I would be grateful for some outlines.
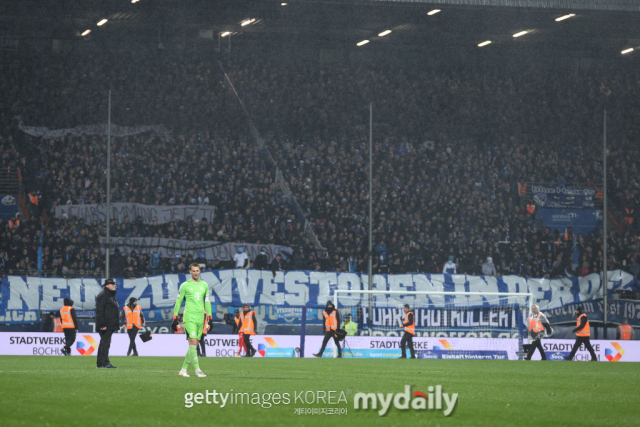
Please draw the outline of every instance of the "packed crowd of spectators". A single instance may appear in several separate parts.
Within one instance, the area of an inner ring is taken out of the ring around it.
[[[217,207],[213,224],[193,218],[179,223],[142,225],[135,217],[111,227],[112,236],[279,244],[293,247],[289,268],[366,272],[368,240],[368,102],[374,101],[373,191],[374,267],[376,272],[440,272],[451,256],[458,273],[481,274],[489,256],[496,275],[512,274],[535,277],[581,276],[602,269],[602,240],[597,232],[574,236],[571,231],[551,233],[527,210],[517,191],[517,182],[593,187],[601,184],[601,113],[606,106],[615,125],[610,126],[608,172],[610,206],[616,210],[633,209],[634,222],[613,229],[609,236],[608,268],[640,274],[638,224],[640,193],[637,177],[639,121],[632,119],[640,113],[639,76],[625,71],[569,73],[537,71],[515,74],[493,70],[434,70],[360,64],[322,64],[230,61],[224,65],[267,144],[261,151],[249,133],[241,107],[226,86],[217,62],[177,61],[170,58],[63,57],[26,60],[15,57],[5,62],[0,87],[9,99],[0,112],[2,122],[0,167],[21,167],[27,187],[37,189],[45,216],[43,269],[64,276],[65,268],[75,274],[101,275],[104,267],[98,239],[104,235],[104,224],[85,224],[75,218],[53,218],[53,209],[60,204],[104,203],[105,195],[106,139],[104,135],[47,139],[31,137],[17,130],[13,116],[21,116],[25,124],[58,128],[105,122],[107,89],[113,89],[113,122],[125,125],[164,124],[171,129],[171,141],[150,132],[113,140],[112,149],[112,201],[171,205],[208,204]],[[0,262],[5,270],[33,273],[41,228],[31,220],[13,228],[1,222]],[[290,203],[277,186],[266,150],[272,155],[325,251],[315,251]],[[152,259],[146,254],[115,255],[114,271],[130,278],[148,274]],[[164,261],[166,272],[185,267],[191,259]],[[226,266],[217,260],[206,261],[213,269]]]

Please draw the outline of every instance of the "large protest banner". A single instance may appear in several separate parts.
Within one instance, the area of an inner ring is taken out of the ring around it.
[[[248,270],[226,270],[206,271],[200,276],[209,286],[212,304],[231,306],[240,306],[244,303],[255,305],[271,305],[281,307],[324,307],[328,299],[334,299],[334,290],[361,290],[367,288],[368,278],[366,274],[311,271],[295,271],[277,272],[275,278],[271,271]],[[589,301],[600,297],[602,293],[600,275],[593,274],[580,278],[574,277],[554,280],[525,278],[516,276],[491,277],[441,274],[400,274],[396,275],[375,275],[373,279],[374,290],[417,291],[524,293],[529,292],[533,294],[533,302],[538,304],[542,310],[552,310],[566,305]],[[101,285],[104,279],[88,278],[69,279],[16,276],[4,276],[2,280],[2,298],[0,302],[0,315],[4,319],[14,319],[14,311],[19,313],[16,317],[23,317],[26,311],[42,310],[46,311],[59,310],[62,306],[63,298],[72,298],[76,310],[94,310],[96,295],[102,290]],[[180,284],[187,280],[185,274],[167,274],[135,279],[117,279],[117,301],[123,307],[130,297],[136,297],[143,310],[165,309],[174,306]],[[417,308],[432,309],[442,308],[441,297],[425,295],[380,294],[375,297],[375,308],[399,308],[405,303]],[[634,276],[619,270],[608,272],[608,290],[637,290],[638,282]],[[488,302],[480,296],[471,301],[469,297],[458,295],[447,297],[446,309],[485,307]],[[368,305],[368,297],[362,296],[361,305]]]
[[[133,223],[139,216],[144,224],[152,224],[155,220],[160,224],[171,222],[177,220],[186,220],[190,217],[194,220],[206,219],[208,223],[212,224],[214,220],[215,207],[206,205],[190,205],[168,206],[146,205],[135,203],[112,203],[110,218],[119,222],[123,221],[126,216]],[[91,223],[94,221],[102,222],[106,221],[106,204],[88,204],[84,205],[63,205],[55,207],[55,218],[74,217],[84,220],[85,223]]]

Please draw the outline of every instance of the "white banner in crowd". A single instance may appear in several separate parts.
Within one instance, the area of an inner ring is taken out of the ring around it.
[[[207,205],[186,205],[168,206],[146,205],[135,203],[112,203],[110,218],[119,222],[123,222],[125,217],[129,217],[131,224],[140,216],[144,224],[152,224],[156,219],[159,224],[163,224],[178,220],[186,221],[190,216],[193,220],[201,220],[205,218],[209,224],[213,224],[214,219],[215,207]],[[106,204],[86,204],[82,205],[66,205],[56,206],[54,214],[56,218],[61,218],[65,215],[69,218],[74,216],[89,224],[95,221],[102,222],[106,221]]]
[[[570,304],[586,302],[603,295],[599,274],[593,274],[580,278],[575,277],[564,279],[535,279],[512,276],[497,277],[438,274],[399,274],[395,275],[374,275],[373,280],[374,289],[382,291],[424,291],[422,295],[376,295],[375,308],[398,308],[407,303],[416,308],[442,308],[442,297],[427,294],[431,291],[461,292],[520,293],[532,292],[535,303],[543,310],[555,309]],[[294,271],[278,272],[274,278],[271,271],[236,269],[205,271],[200,276],[209,286],[212,304],[240,306],[244,303],[285,307],[324,307],[327,300],[335,299],[334,290],[365,290],[369,279],[366,275],[357,273],[310,271]],[[2,281],[2,299],[0,303],[0,312],[16,310],[60,310],[64,298],[72,298],[75,309],[94,310],[96,295],[102,290],[103,279],[87,278],[66,279],[17,276],[3,276]],[[163,309],[174,306],[179,284],[188,279],[184,274],[167,274],[135,279],[117,279],[117,300],[122,307],[130,297],[136,297],[143,310]],[[621,289],[636,289],[637,282],[634,276],[621,271],[610,271],[608,285],[609,291]],[[473,300],[463,295],[448,297],[449,308],[467,308],[471,306],[484,306],[482,298]],[[365,295],[355,294],[344,294],[343,302],[357,295],[365,302],[369,300]],[[640,310],[634,314],[640,318]]]
[[[98,135],[100,134],[107,135],[107,124],[84,125],[71,128],[57,129],[53,130],[42,126],[24,126],[21,116],[15,116],[14,119],[18,120],[18,125],[19,129],[28,134],[34,136],[52,139],[56,139],[68,135],[74,136],[91,135]],[[162,137],[167,141],[171,140],[170,134],[164,125],[128,126],[123,126],[111,124],[111,137],[123,137],[148,132],[153,132],[157,135]]]
[[[635,340],[631,341],[617,340],[591,340],[590,342],[599,361],[622,362],[640,362],[640,341]],[[547,359],[554,361],[564,361],[563,356],[569,355],[576,340],[547,339],[543,339],[542,343]],[[591,361],[591,356],[587,349],[582,345],[574,357],[574,361]],[[532,360],[541,360],[541,355],[537,349],[532,357]]]
[[[237,251],[237,247],[243,247],[245,253],[249,256],[250,260],[254,260],[261,250],[264,249],[270,263],[275,258],[276,254],[282,251],[292,254],[292,249],[286,246],[230,243],[223,243],[212,241],[197,241],[157,238],[121,238],[111,238],[111,246],[113,249],[118,248],[121,253],[127,254],[135,250],[137,254],[150,254],[157,253],[162,258],[172,258],[178,256],[191,256],[195,258],[199,257],[201,252],[204,252],[204,259],[218,259],[224,261],[232,260]],[[106,244],[106,238],[101,238],[100,241],[102,245]],[[102,253],[107,251],[103,245],[101,249]]]

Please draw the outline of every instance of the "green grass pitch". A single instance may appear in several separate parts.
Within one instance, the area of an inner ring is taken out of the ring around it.
[[[443,426],[452,425],[497,426],[508,425],[567,426],[640,425],[638,394],[640,379],[640,365],[632,363],[416,360],[328,359],[200,358],[200,364],[207,378],[182,378],[177,375],[182,363],[180,358],[140,357],[111,357],[116,370],[95,369],[95,357],[6,357],[0,357],[0,423],[4,426],[314,426],[338,425],[347,426]],[[427,392],[429,386],[442,385],[444,393],[459,393],[457,407],[451,416],[445,417],[441,411],[391,410],[382,418],[373,410],[353,410],[354,393],[401,393],[407,383],[413,391]],[[268,409],[248,404],[220,406],[205,403],[185,409],[185,393],[205,393],[206,390],[221,392],[272,393],[290,393],[292,403],[275,405]],[[293,403],[294,393],[301,391],[344,391],[348,403],[335,405]],[[347,408],[348,415],[295,415],[295,408]]]

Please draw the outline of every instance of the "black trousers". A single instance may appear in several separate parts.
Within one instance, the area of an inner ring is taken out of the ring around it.
[[[401,345],[401,353],[402,357],[406,357],[406,353],[405,351],[407,344],[410,350],[411,358],[415,358],[415,351],[413,345],[413,335],[408,332],[404,332],[404,334],[401,340],[400,347]]]
[[[545,352],[541,343],[541,338],[532,338],[532,340],[530,340],[528,353],[526,359],[527,360],[531,360],[532,357],[536,349],[538,349],[541,355],[541,359],[543,360],[547,360]]]
[[[107,329],[102,331],[99,331],[100,341],[98,349],[97,360],[97,366],[100,367],[105,366],[110,363],[109,358],[109,352],[111,341],[112,336],[115,330],[111,329]]]
[[[244,335],[243,333],[243,338],[246,348],[246,357],[251,357],[252,352],[255,350],[251,343],[250,339],[251,335],[245,333]]]
[[[589,352],[591,356],[592,360],[596,360],[597,362],[597,357],[593,348],[590,342],[590,337],[586,336],[577,336],[573,347],[569,356],[572,361],[576,353],[582,344],[584,344],[586,348]]]
[[[135,339],[139,330],[140,329],[133,325],[131,329],[127,329],[127,333],[129,337],[130,341],[129,347],[127,353],[127,357],[132,351],[135,356],[139,355],[138,354],[136,346]]]
[[[326,331],[324,337],[323,341],[322,346],[318,354],[322,355],[330,339],[333,338],[335,344],[338,352],[338,357],[341,357],[341,349],[338,337],[335,330],[329,330],[331,331]]]
[[[63,330],[65,337],[65,347],[64,347],[67,353],[70,353],[71,349],[71,347],[74,343],[76,339],[77,330],[73,328],[65,328]]]
[[[206,334],[203,333],[200,340],[199,339],[199,344],[197,348],[197,355],[199,356],[206,357],[206,343],[205,345]]]

